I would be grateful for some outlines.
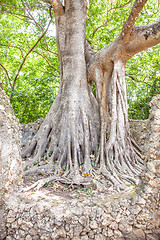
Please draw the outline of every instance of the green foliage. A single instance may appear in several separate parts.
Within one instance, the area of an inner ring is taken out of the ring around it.
[[[129,60],[126,67],[127,77],[126,75],[127,85],[127,89],[129,109],[129,117],[135,119],[144,119],[148,118],[150,109],[149,102],[151,101],[152,97],[160,93],[160,64],[159,66],[160,58],[160,49],[159,45],[136,55]],[[114,41],[120,33],[125,20],[129,15],[134,1],[122,0],[101,0],[103,1],[96,0],[94,1],[90,0],[90,4],[88,17],[87,24],[87,39],[89,43],[91,43],[95,50],[100,50],[100,49]],[[160,18],[159,1],[153,1],[149,0],[142,11],[136,23],[137,26],[141,25],[145,25],[156,21]],[[96,94],[96,88],[94,83],[92,87],[94,95]]]
[[[24,80],[22,84],[16,87],[14,91],[13,96],[11,102],[15,112],[15,114],[19,119],[21,123],[26,123],[34,121],[38,119],[39,118],[44,118],[47,113],[57,94],[58,88],[58,80],[55,78],[47,78],[43,79],[39,78],[35,79],[33,78],[28,82]]]
[[[28,7],[25,0],[2,0],[0,3],[0,29],[1,33],[0,38],[0,79],[4,89],[11,100],[16,115],[20,120],[21,124],[34,121],[38,118],[44,117],[48,111],[57,94],[59,81],[59,65],[58,54],[55,35],[55,25],[54,18],[47,33],[33,50],[27,57],[16,80],[16,77],[19,69],[25,57],[41,36],[47,27],[50,20],[49,5],[43,1],[27,0]],[[144,119],[148,117],[149,111],[149,103],[152,97],[160,92],[160,69],[159,65],[160,57],[159,45],[149,50],[138,54],[128,61],[126,68],[126,73],[129,109],[129,117],[136,119]],[[134,1],[124,0],[90,0],[89,4],[87,24],[87,40],[93,46],[95,50],[99,50],[116,39],[122,29],[123,24],[130,12]],[[144,25],[156,21],[160,16],[158,9],[158,1],[149,0],[145,6],[138,19],[135,25]],[[96,87],[94,83],[91,88],[96,96]],[[13,86],[15,80],[15,88]]]
[[[144,52],[140,53],[135,56],[128,62],[126,72],[127,70],[127,91],[128,95],[129,111],[129,117],[133,119],[147,119],[149,115],[149,112],[150,108],[149,104],[153,96],[160,94],[160,67],[159,63],[160,59],[160,53],[159,46],[156,46]],[[149,62],[149,67],[148,65]]]
[[[133,2],[126,0],[117,0],[113,1],[111,0],[105,1],[107,0],[98,1],[100,0],[96,0],[94,1],[90,1],[89,14],[88,13],[87,28],[87,37],[88,41],[92,43],[95,49],[98,50],[114,41],[118,36],[120,32],[122,29],[123,24],[128,15],[132,5],[133,5]]]
[[[55,34],[51,35],[51,29],[54,33],[54,20],[47,33],[29,55],[27,57],[16,80],[16,77],[19,69],[26,56],[45,30],[46,29],[50,19],[49,10],[49,6],[45,4],[40,4],[38,3],[32,7],[35,1],[28,1],[30,4],[30,8],[28,12],[26,6],[25,7],[23,1],[12,1],[8,0],[1,2],[0,29],[1,29],[0,44],[0,80],[2,81],[3,87],[7,94],[9,96],[16,115],[19,119],[21,123],[25,123],[35,121],[37,118],[44,117],[48,111],[56,96],[58,90],[59,80],[59,68],[58,53],[56,43]],[[15,82],[15,86],[13,90],[14,80]],[[8,7],[9,4],[12,7]]]

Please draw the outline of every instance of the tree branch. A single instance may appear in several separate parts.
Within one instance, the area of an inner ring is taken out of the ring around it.
[[[2,6],[16,9],[21,10],[26,10],[23,8],[14,6],[2,3],[1,4]]]
[[[10,87],[12,88],[11,80],[9,76],[9,74],[6,68],[0,63],[1,68],[2,67],[6,74],[9,82]]]
[[[37,5],[35,4],[39,1],[37,0],[31,5],[31,9]]]
[[[143,51],[160,43],[160,19],[159,21],[143,26],[138,27],[134,27],[132,32],[130,41],[126,46],[126,52],[129,57],[129,58],[136,54],[137,53]]]
[[[37,23],[37,22],[31,13],[31,8],[27,2],[25,0],[25,3],[27,7],[26,9],[30,17],[34,22],[37,27],[41,32],[42,33],[43,33],[43,29],[40,25],[40,24]],[[44,35],[44,41],[46,45],[46,46],[48,50],[48,46]]]
[[[8,10],[3,10],[6,12],[17,17],[22,20],[23,19],[19,17],[21,17],[31,20],[32,20],[29,16],[16,13],[14,13]]]
[[[49,2],[51,5],[53,9],[54,13],[56,17],[61,16],[64,14],[64,8],[60,0],[48,0],[50,1],[47,0],[46,2]]]
[[[32,51],[43,58],[48,64],[48,66],[57,71],[57,69],[52,66],[49,62],[47,58],[40,53],[36,51]]]
[[[51,53],[58,57],[58,54],[57,53],[52,51],[48,49],[46,49],[42,47],[40,48]]]
[[[8,44],[9,45],[3,44],[0,43],[0,46],[10,47],[8,48],[12,47],[10,48],[15,48],[19,50],[21,53],[21,54],[23,58],[23,53],[22,49],[16,46]]]
[[[45,31],[38,40],[35,44],[29,51],[24,58],[22,64],[21,62],[20,68],[19,68],[13,83],[12,90],[11,99],[13,95],[13,91],[15,87],[16,81],[23,66],[28,56],[33,50],[44,36],[48,30],[49,27],[52,21],[52,17],[53,18],[51,14],[51,13],[50,11],[51,19]]]
[[[43,66],[39,66],[39,69],[40,67],[43,71],[42,72],[46,74],[48,75],[46,76],[49,76],[49,72],[47,70],[46,72],[46,68],[45,70]],[[60,76],[59,75],[55,75],[52,71],[52,77],[59,78]]]
[[[108,10],[107,11],[107,15],[106,13],[107,17],[106,23],[96,28],[93,32],[92,38],[93,38],[96,32],[101,28],[103,28],[107,26],[108,22],[108,15],[110,11],[125,7],[127,5],[131,2],[133,1],[131,0],[128,1],[128,2],[123,5],[122,5],[116,7],[112,7]]]
[[[148,0],[137,0],[135,1],[130,14],[126,21],[125,21],[122,31],[120,35],[123,39],[127,41],[129,40],[129,36],[132,29],[139,15],[147,1]]]
[[[142,83],[148,85],[151,89],[153,86],[152,85],[145,82],[146,77],[142,80],[144,81],[138,81],[140,80],[136,79],[131,75],[127,73],[125,73],[126,76],[130,78],[135,82]]]

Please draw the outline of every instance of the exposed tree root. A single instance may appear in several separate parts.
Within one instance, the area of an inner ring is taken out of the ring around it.
[[[76,178],[71,180],[72,179],[63,176],[61,177],[56,175],[52,175],[52,176],[47,177],[39,180],[32,184],[32,185],[25,188],[22,190],[25,192],[29,191],[33,189],[38,190],[43,187],[47,184],[53,181],[59,182],[63,184],[66,184],[71,186],[76,185],[83,186],[87,187],[86,186],[90,187],[92,184],[92,188],[93,186],[100,191],[104,191],[105,189],[104,184],[103,184],[95,179],[93,179],[90,177],[86,179],[86,178],[81,176],[80,179]]]
[[[41,175],[46,174],[48,174],[52,172],[53,172],[53,164],[46,164],[48,165],[38,166],[31,167],[31,169],[29,169],[23,172],[23,176],[29,176],[38,175],[43,174]]]
[[[139,185],[139,177],[141,173],[143,165],[143,159],[142,152],[130,135],[128,119],[124,73],[124,64],[120,61],[115,61],[111,79],[106,80],[104,75],[99,68],[95,76],[103,80],[98,84],[97,95],[97,101],[100,107],[100,113],[98,114],[97,105],[93,104],[94,107],[88,103],[93,102],[93,96],[90,91],[90,95],[83,93],[81,87],[77,93],[70,88],[68,91],[69,97],[65,95],[58,96],[56,100],[29,147],[25,150],[23,156],[33,156],[32,162],[39,161],[44,157],[49,163],[49,169],[47,166],[35,167],[31,170],[29,170],[24,174],[29,174],[38,173],[38,169],[42,169],[46,168],[46,171],[50,172],[54,170],[54,176],[43,179],[34,184],[31,188],[37,187],[38,188],[42,187],[46,182],[54,180],[69,184],[86,185],[94,184],[99,188],[106,188],[111,184],[119,191],[126,188],[128,184]],[[107,90],[106,85],[110,89],[111,101],[107,101]],[[106,183],[99,181],[100,176],[106,179]],[[101,124],[101,129],[99,129],[99,120]],[[87,99],[85,103],[83,99]],[[98,141],[99,143],[99,151],[98,148]]]
[[[70,184],[72,183],[71,180],[55,176],[49,176],[49,177],[41,179],[37,181],[33,184],[30,186],[23,189],[24,192],[29,191],[33,189],[39,190],[41,188],[47,183],[48,183],[55,180],[58,181],[62,181],[60,182]]]

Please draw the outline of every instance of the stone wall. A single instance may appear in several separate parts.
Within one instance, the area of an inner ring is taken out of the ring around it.
[[[21,239],[32,240],[40,239],[43,240],[57,239],[62,240],[66,239],[67,240],[71,239],[76,240],[80,239],[111,240],[111,239],[120,240],[126,239],[129,240],[159,240],[160,232],[158,228],[159,224],[157,195],[148,189],[144,192],[133,189],[119,194],[107,196],[103,194],[94,197],[89,196],[82,197],[78,200],[75,196],[73,199],[68,199],[64,197],[55,196],[47,191],[44,191],[28,192],[19,196],[19,201],[16,209],[14,205],[10,207],[7,220],[8,234],[7,240]]]
[[[19,185],[21,185],[22,177],[21,161],[20,150],[20,144],[19,125],[17,120],[15,117],[9,101],[8,97],[5,96],[4,92],[0,87],[0,239],[3,239],[5,236],[5,209],[6,203],[10,195],[17,191]]]
[[[150,122],[149,119],[145,120],[134,120],[130,119],[129,124],[130,122],[130,127],[131,133],[136,142],[142,149],[145,153],[146,155],[147,151],[147,150],[149,138],[150,125],[149,127]]]
[[[149,136],[149,119],[145,120],[136,120],[130,119],[129,121],[130,125],[131,133],[136,142],[137,142],[142,149],[143,150],[146,152],[147,151],[147,147]],[[43,121],[43,119],[41,118],[32,123],[24,124],[21,125],[22,133],[22,148],[25,148],[28,143],[31,142],[31,141],[33,137],[37,132],[40,126]]]
[[[7,235],[6,240],[15,240],[19,239],[24,240],[52,240],[56,239],[63,240],[93,239],[98,240],[144,240],[160,240],[160,210],[159,201],[160,173],[159,143],[160,137],[160,96],[156,96],[151,103],[151,107],[150,130],[148,150],[148,168],[144,174],[144,182],[138,187],[131,186],[125,191],[108,195],[100,192],[94,196],[85,194],[78,196],[74,194],[71,198],[64,194],[61,196],[46,189],[37,190],[33,192],[32,191],[22,192],[17,192],[17,195],[11,195],[8,201],[7,229]],[[148,129],[148,125],[143,129]],[[142,143],[144,138],[141,139]]]

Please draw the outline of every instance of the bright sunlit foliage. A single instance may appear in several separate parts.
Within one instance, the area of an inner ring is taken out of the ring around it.
[[[59,67],[58,53],[56,43],[56,33],[55,28],[54,15],[50,8],[49,4],[42,1],[28,0],[2,0],[0,4],[0,82],[2,82],[3,87],[7,94],[10,98],[17,117],[23,122],[30,122],[45,116],[54,100],[58,90],[60,70]],[[159,45],[138,54],[128,61],[126,68],[126,73],[129,109],[129,118],[142,119],[148,118],[149,112],[149,103],[152,97],[160,92],[160,48]],[[130,13],[134,0],[90,0],[89,4],[87,24],[87,40],[92,45],[95,50],[99,50],[114,41],[121,31],[123,23]],[[160,18],[159,1],[155,1],[149,0],[139,17],[136,23],[137,26],[151,23]],[[44,37],[39,41],[39,40],[49,25],[48,30]],[[52,16],[53,17],[51,25],[48,24]]]

